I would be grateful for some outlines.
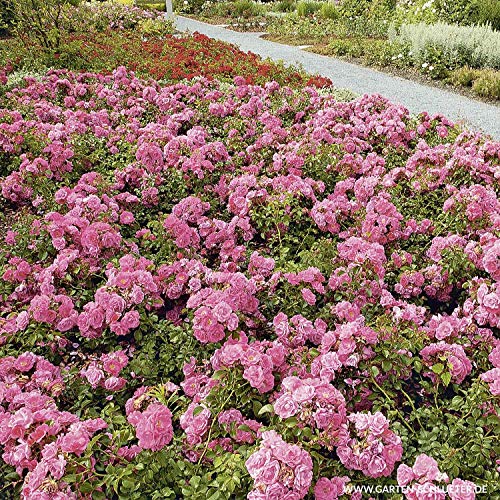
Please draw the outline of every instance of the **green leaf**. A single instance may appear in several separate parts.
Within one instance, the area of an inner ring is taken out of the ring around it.
[[[392,363],[390,361],[386,360],[382,362],[382,369],[386,372],[390,371],[392,368]]]
[[[221,379],[227,374],[227,370],[218,370],[214,372],[212,376],[212,379],[216,380],[220,380]]]
[[[253,403],[252,408],[253,406],[253,411],[254,415],[258,415],[259,412],[262,407],[262,403],[260,401],[256,400],[254,400]]]
[[[441,379],[444,385],[447,386],[448,386],[451,381],[452,376],[451,375],[449,372],[446,372],[441,375]]]
[[[133,490],[137,483],[136,482],[129,479],[125,479],[122,484],[123,487],[129,490]]]
[[[264,405],[260,410],[259,409],[258,416],[264,415],[265,413],[269,413],[273,412],[274,409],[272,404],[266,404],[268,405]]]
[[[438,363],[434,365],[433,364],[432,368],[431,368],[434,373],[439,374],[443,373],[444,369],[444,365],[442,363]]]
[[[79,483],[78,487],[78,491],[81,493],[88,493],[92,492],[93,488],[92,484],[88,482],[83,482],[85,483]]]
[[[197,406],[193,411],[193,416],[197,416],[197,415],[201,414],[201,412],[205,409],[201,406]]]

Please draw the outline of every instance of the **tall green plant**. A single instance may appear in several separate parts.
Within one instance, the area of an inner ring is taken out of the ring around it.
[[[11,0],[0,0],[0,36],[4,36],[8,34],[9,30],[12,28],[13,16],[13,8]]]
[[[30,45],[34,42],[43,49],[49,51],[55,51],[60,47],[63,34],[69,24],[68,7],[77,4],[79,0],[16,0],[12,3],[13,9],[14,33],[26,44]]]

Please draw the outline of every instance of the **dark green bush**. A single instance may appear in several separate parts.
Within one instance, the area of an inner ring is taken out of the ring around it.
[[[344,17],[349,17],[360,16],[368,10],[371,4],[371,0],[344,0],[341,4],[341,11]]]
[[[300,1],[297,5],[296,12],[299,17],[306,17],[311,15],[319,11],[322,7],[322,3],[320,2],[305,0],[307,1]]]
[[[234,2],[233,7],[234,17],[241,17],[248,18],[257,16],[263,13],[263,8],[252,0],[238,0]]]
[[[463,25],[490,24],[495,30],[500,30],[500,0],[438,0],[436,7],[439,19],[448,23],[454,23]]]
[[[338,7],[333,3],[331,2],[325,2],[322,6],[320,10],[320,16],[325,19],[330,19],[334,20],[339,18],[340,14]]]
[[[276,12],[292,12],[295,10],[296,4],[295,0],[282,0],[278,2],[277,2],[273,9]]]
[[[488,23],[496,30],[500,30],[500,0],[476,0],[478,5],[477,22],[480,24],[484,24]]]
[[[13,19],[13,11],[12,4],[11,0],[0,0],[0,36],[6,36],[9,32],[12,27]]]

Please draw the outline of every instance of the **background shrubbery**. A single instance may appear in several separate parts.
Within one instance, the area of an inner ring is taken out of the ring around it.
[[[262,3],[249,0],[232,1],[205,2],[200,13],[201,17],[227,23],[232,29],[241,30],[266,31],[272,39],[285,43],[311,46],[310,50],[323,54],[356,59],[365,64],[402,70],[413,75],[416,71],[429,78],[461,86],[462,79],[452,75],[455,70],[471,68],[478,70],[474,75],[475,84],[467,85],[479,97],[498,99],[497,84],[500,79],[499,66],[499,42],[498,19],[500,2],[492,2],[488,0],[460,0],[456,3],[445,0],[344,0],[340,2],[304,0],[296,1],[290,0]],[[189,0],[185,9],[191,9]]]
[[[439,22],[431,25],[421,23],[416,25],[410,24],[402,25],[399,29],[399,33],[392,38],[398,42],[407,46],[417,64],[421,64],[433,57],[440,61],[435,63],[444,65],[451,69],[466,65],[476,68],[482,68],[487,67],[500,70],[500,32],[492,30],[489,26],[468,27],[451,25]]]

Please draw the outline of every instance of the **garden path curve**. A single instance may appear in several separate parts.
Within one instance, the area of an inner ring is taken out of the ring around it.
[[[500,107],[464,97],[458,94],[390,75],[333,58],[304,51],[298,47],[289,46],[262,39],[259,33],[241,33],[180,16],[176,20],[176,28],[181,31],[196,31],[210,37],[235,44],[245,51],[250,51],[262,56],[292,64],[300,64],[306,71],[330,78],[336,87],[349,89],[357,93],[381,94],[396,103],[400,103],[414,113],[427,111],[431,114],[440,113],[453,120],[463,122],[467,127],[485,132],[500,140]]]

